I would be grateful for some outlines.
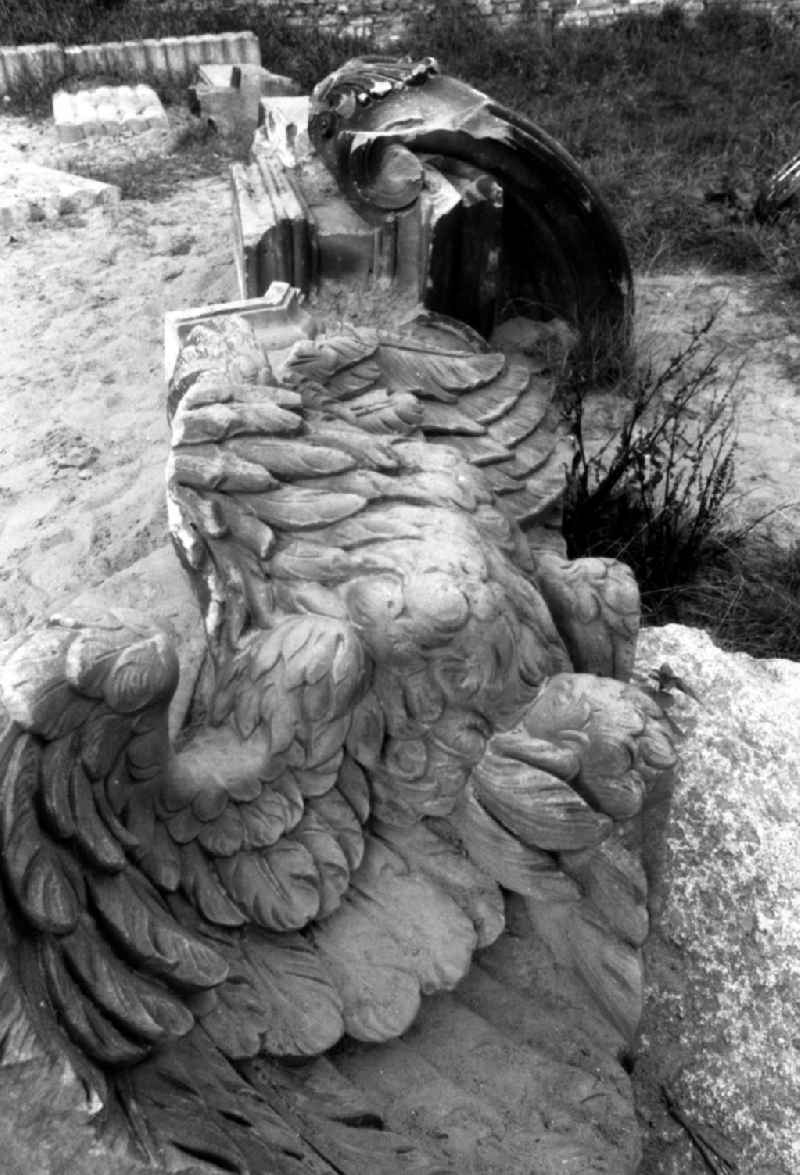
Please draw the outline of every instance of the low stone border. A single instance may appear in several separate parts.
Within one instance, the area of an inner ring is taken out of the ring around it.
[[[55,74],[71,74],[82,76],[98,73],[121,71],[144,75],[150,74],[182,80],[195,66],[206,63],[241,63],[261,65],[259,40],[253,32],[230,32],[228,33],[116,42],[64,47],[54,43],[0,48],[0,94],[7,93],[24,77],[40,78]]]

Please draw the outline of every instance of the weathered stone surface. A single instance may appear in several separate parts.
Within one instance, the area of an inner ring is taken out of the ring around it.
[[[699,703],[675,690],[674,720],[687,732],[681,751],[683,762],[669,811],[662,807],[651,833],[654,848],[663,837],[663,853],[650,852],[654,928],[646,948],[649,988],[636,1072],[643,1117],[654,1125],[643,1170],[648,1175],[684,1175],[707,1170],[685,1128],[665,1113],[660,1087],[664,1085],[701,1139],[736,1158],[740,1171],[771,1175],[796,1175],[800,1167],[800,921],[800,664],[778,660],[763,661],[721,651],[705,632],[672,625],[642,633],[638,664],[644,672],[666,663],[699,696]]]
[[[243,318],[254,330],[259,341],[269,352],[273,365],[279,364],[297,339],[313,337],[318,327],[303,305],[303,299],[296,288],[291,287],[286,283],[272,282],[263,297],[233,302],[221,303],[167,312],[164,317],[165,380],[171,380],[180,348],[195,325],[217,318],[233,315]]]
[[[54,169],[31,164],[22,164],[4,174],[0,188],[0,229],[6,233],[34,221],[52,221],[63,215],[86,212],[89,208],[98,206],[112,211],[119,204],[120,192],[117,186]]]
[[[41,1057],[24,1063],[0,1067],[0,1145],[3,1175],[57,1175],[68,1170],[73,1175],[141,1175],[160,1175],[153,1167],[121,1152],[120,1148],[103,1145],[96,1137],[91,1118],[98,1108],[86,1094],[85,1088],[67,1066],[53,1064],[51,1058]]]
[[[458,201],[441,234],[433,233],[426,251],[419,250],[417,256],[427,260],[427,272],[420,275],[423,286],[421,296],[432,310],[439,310],[472,324],[488,338],[494,325],[500,281],[499,267],[502,255],[503,189],[488,173],[462,164],[453,165],[432,183],[433,167],[426,168],[426,187],[435,189],[446,184],[457,195]],[[421,198],[417,213],[425,222],[429,215]]]
[[[581,332],[599,330],[615,351],[630,329],[632,277],[625,247],[603,198],[567,152],[554,153],[550,138],[532,121],[505,112],[479,91],[439,72],[434,58],[396,60],[364,57],[351,60],[314,86],[308,122],[309,139],[348,199],[364,219],[374,225],[392,215],[404,215],[423,200],[422,161],[439,168],[460,194],[461,213],[428,243],[436,247],[418,266],[426,270],[424,306],[453,315],[484,334],[511,311],[537,317],[563,317]],[[398,251],[398,276],[402,277],[402,250]]]
[[[300,160],[307,159],[311,151],[308,129],[309,96],[269,96],[261,98],[259,113],[259,128],[253,142],[253,156],[264,150],[276,152],[284,167],[295,167]]]
[[[299,95],[301,91],[299,84],[287,76],[274,73],[257,64],[246,62],[236,63],[232,62],[227,64],[210,63],[199,65],[197,71],[197,79],[200,84],[216,87],[236,87],[244,83],[249,83],[255,86],[262,97]]]
[[[101,614],[110,607],[146,611],[158,623],[168,626],[179,661],[180,679],[170,707],[169,724],[172,737],[182,726],[191,703],[206,645],[203,623],[190,582],[175,556],[171,543],[165,545],[95,587],[81,593],[60,611],[68,615],[71,608],[81,608]]]
[[[251,165],[233,164],[231,168],[231,182],[234,260],[242,299],[261,297],[273,282],[287,282],[307,293],[316,275],[318,263],[316,226],[293,173],[287,169],[271,154],[259,153]]]
[[[64,52],[57,43],[45,43],[40,45],[6,46],[0,48],[0,93],[8,92],[23,78],[41,78],[48,72],[58,70],[63,66]]]
[[[576,975],[560,967],[547,944],[538,938],[522,901],[511,898],[507,910],[509,932],[487,949],[455,992],[424,1001],[420,1016],[402,1041],[386,1043],[378,1049],[352,1045],[334,1059],[337,1070],[379,1102],[391,1127],[409,1134],[463,1175],[553,1175],[557,1173],[634,1175],[640,1156],[639,1134],[633,1113],[629,1080],[618,1060],[619,1038]]]
[[[88,137],[151,130],[168,130],[166,114],[158,96],[149,85],[127,86],[104,86],[72,93],[57,91],[53,97],[53,115],[59,138],[62,142],[72,142]]]
[[[189,90],[189,107],[220,134],[231,137],[250,138],[259,121],[260,109],[259,103],[263,95],[270,92],[270,79],[292,86],[290,79],[280,79],[255,64],[210,64],[198,66],[197,81]],[[283,92],[290,93],[298,91],[295,86]]]
[[[377,276],[380,232],[364,221],[345,201],[341,199],[333,203],[323,202],[309,205],[316,226],[319,255],[319,277],[323,279],[348,280],[366,285],[371,275]]]

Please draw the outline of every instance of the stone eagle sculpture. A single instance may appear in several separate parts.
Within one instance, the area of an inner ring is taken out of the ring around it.
[[[656,702],[627,681],[637,621],[635,587],[620,565],[597,560],[569,564],[551,552],[538,556],[524,535],[538,455],[525,440],[540,405],[535,382],[502,355],[469,349],[462,328],[427,316],[401,333],[351,332],[296,344],[279,377],[241,319],[196,327],[182,351],[170,391],[169,518],[178,554],[193,579],[204,617],[213,672],[203,705],[170,747],[166,717],[179,669],[169,636],[138,615],[65,615],[23,640],[2,668],[2,878],[14,935],[16,975],[34,1026],[122,1106],[156,1153],[165,1142],[240,1172],[341,1169],[307,1166],[320,1131],[290,1107],[276,1060],[322,1055],[346,1033],[360,1040],[385,1041],[410,1027],[423,994],[457,985],[478,950],[504,929],[502,887],[550,902],[589,896],[593,918],[624,950],[642,943],[647,923],[624,835],[651,781],[674,764],[671,742]],[[363,1170],[429,1170],[398,1143],[382,1167],[374,1154]],[[271,1097],[244,1081],[240,1065],[262,1057]]]
[[[635,1028],[639,949],[647,933],[644,879],[636,852],[636,821],[647,792],[676,762],[668,726],[655,699],[629,683],[638,625],[638,597],[631,573],[612,560],[565,560],[547,527],[554,491],[542,472],[553,454],[539,430],[552,394],[529,367],[490,350],[469,326],[425,313],[396,331],[346,330],[297,343],[277,372],[244,319],[220,318],[195,327],[182,348],[169,388],[168,517],[175,548],[196,590],[207,636],[207,667],[186,722],[171,742],[167,716],[180,671],[172,637],[143,614],[72,610],[19,640],[0,668],[0,875],[6,947],[16,1010],[51,1051],[64,1055],[153,1162],[196,1162],[250,1175],[428,1172],[434,1167],[416,1148],[353,1108],[341,1090],[305,1080],[301,1061],[324,1055],[346,1035],[370,1043],[396,1038],[412,1025],[423,996],[457,986],[474,956],[504,929],[504,890],[569,913],[568,947],[623,1037]],[[624,274],[594,257],[587,307],[612,283],[617,314],[624,314]]]

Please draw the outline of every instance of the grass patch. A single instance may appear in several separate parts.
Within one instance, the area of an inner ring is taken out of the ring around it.
[[[617,387],[626,405],[620,426],[610,439],[591,451],[587,421],[597,378],[585,356],[568,371],[561,391],[564,413],[578,442],[565,500],[564,532],[570,557],[610,555],[631,565],[641,590],[643,615],[649,623],[677,622],[705,628],[725,648],[746,651],[757,657],[800,657],[800,543],[787,549],[753,526],[735,528],[727,521],[734,487],[734,453],[736,426],[735,379],[721,384],[715,356],[707,354],[707,339],[715,321],[712,315],[659,370],[630,359]]]
[[[467,17],[461,4],[439,4],[433,17],[419,22],[407,41],[411,51],[434,53],[447,71],[460,75],[535,120],[565,145],[595,178],[613,210],[638,269],[671,269],[698,262],[718,271],[776,272],[796,282],[800,266],[785,226],[758,226],[747,215],[762,182],[797,151],[797,78],[800,74],[800,38],[793,28],[769,15],[750,12],[716,0],[690,25],[680,9],[668,6],[660,15],[633,14],[612,26],[543,30],[531,16],[522,30],[488,35],[478,16]]]
[[[736,531],[719,534],[708,544],[703,564],[692,582],[683,588],[672,603],[676,619],[682,623],[706,629],[723,648],[748,652],[754,657],[800,659],[800,542],[786,548],[768,536],[751,532]]]
[[[715,359],[704,354],[706,340],[715,320],[712,315],[660,370],[631,361],[614,391],[627,404],[622,420],[607,440],[592,452],[586,426],[587,407],[596,381],[590,368],[572,366],[561,392],[565,413],[577,442],[566,501],[564,532],[570,556],[606,554],[625,560],[634,568],[646,608],[651,596],[664,608],[666,593],[676,584],[687,583],[703,560],[706,543],[719,529],[725,507],[733,489],[733,451],[735,440],[735,414],[730,386],[720,386]]]

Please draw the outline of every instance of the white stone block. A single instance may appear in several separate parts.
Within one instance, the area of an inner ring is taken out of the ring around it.
[[[131,41],[125,43],[125,49],[126,65],[133,72],[140,74],[145,74],[149,67],[146,47],[143,41]]]
[[[117,41],[113,42],[107,42],[98,46],[100,58],[105,69],[109,71],[113,71],[121,67],[122,61],[122,42]]]
[[[231,59],[235,61],[240,61],[251,64],[261,65],[261,55],[259,42],[257,36],[251,32],[241,32],[234,35],[236,39],[235,45],[236,55]]]
[[[70,94],[60,91],[53,98],[54,121],[61,142],[72,142],[81,137],[89,137],[106,134],[119,134],[122,130],[143,131],[150,128],[167,129],[168,125],[166,115],[156,94],[150,86],[103,86]]]
[[[64,63],[64,52],[56,43],[46,43],[41,45],[30,45],[1,48],[3,89],[7,91],[26,76],[35,79],[42,79],[48,72],[62,70]]]

